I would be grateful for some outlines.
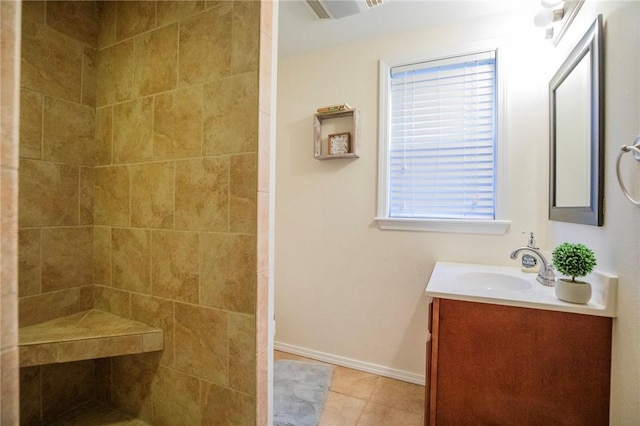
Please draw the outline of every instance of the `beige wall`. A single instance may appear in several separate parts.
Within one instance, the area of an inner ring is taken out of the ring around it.
[[[21,325],[29,324],[93,307],[165,329],[165,352],[22,370],[25,384],[41,381],[42,387],[26,385],[22,398],[28,402],[42,393],[42,401],[29,404],[45,421],[82,399],[108,397],[122,409],[154,424],[214,422],[248,424],[258,419],[266,423],[266,330],[255,323],[266,324],[266,298],[256,301],[268,285],[267,246],[257,248],[267,234],[269,182],[258,178],[259,151],[268,153],[270,111],[267,86],[271,69],[258,61],[262,30],[262,48],[271,52],[269,14],[258,2],[27,2],[24,9],[22,170],[20,207]],[[72,396],[56,388],[62,376],[82,378],[82,391]],[[261,175],[268,176],[268,163],[260,165]],[[256,386],[260,386],[260,404],[256,404]],[[52,394],[59,394],[57,404],[52,404]]]
[[[559,48],[562,56],[567,55],[598,14],[603,14],[605,30],[605,222],[603,227],[593,227],[557,222],[550,222],[550,241],[553,246],[565,241],[580,241],[593,248],[598,259],[598,268],[613,273],[619,277],[618,292],[618,317],[614,320],[613,339],[611,394],[611,425],[624,425],[637,423],[640,416],[640,338],[638,331],[640,324],[640,266],[638,262],[640,258],[640,210],[626,199],[618,186],[615,169],[616,158],[623,144],[631,144],[640,131],[640,79],[637,71],[640,67],[640,2],[586,2]],[[622,173],[627,186],[631,189],[637,200],[640,195],[640,166],[626,154],[622,163]]]
[[[0,252],[0,424],[12,425],[17,423],[19,415],[17,325],[17,245],[18,171],[19,68],[20,24],[20,6],[18,2],[2,1],[0,5],[0,60],[2,64],[0,78],[0,233],[1,240]]]
[[[427,304],[424,290],[435,262],[441,260],[509,265],[517,264],[508,258],[511,250],[527,243],[526,231],[537,231],[540,245],[545,246],[547,130],[546,101],[548,56],[554,53],[532,26],[529,11],[487,18],[460,25],[425,29],[279,60],[278,91],[275,308],[277,323],[276,346],[283,344],[312,351],[385,374],[419,383],[424,381]],[[507,235],[497,236],[412,232],[381,231],[374,220],[377,204],[378,60],[421,54],[441,56],[448,48],[475,45],[490,38],[500,43],[500,56],[506,66],[506,123],[503,136],[506,158],[500,158],[507,171],[506,210],[512,223]],[[318,106],[346,102],[360,110],[359,160],[317,161],[313,159],[311,116]]]
[[[537,231],[539,245],[546,250],[565,240],[589,243],[597,253],[600,270],[620,275],[621,297],[614,333],[612,412],[613,424],[627,424],[640,417],[638,409],[640,350],[636,331],[640,321],[638,314],[638,210],[623,199],[615,181],[614,160],[620,145],[631,142],[639,130],[638,31],[638,2],[587,2],[558,48],[542,40],[541,31],[531,24],[538,7],[457,25],[426,29],[281,59],[278,71],[278,87],[275,310],[277,321],[276,346],[417,382],[424,379],[427,316],[424,289],[436,260],[507,265],[517,265],[508,258],[511,250],[526,243],[526,231]],[[506,236],[496,236],[380,231],[375,221],[377,197],[378,59],[434,52],[493,38],[502,41],[501,59],[506,61],[507,113],[506,122],[507,209],[512,225]],[[607,97],[606,223],[603,228],[554,223],[547,221],[548,189],[548,81],[598,13],[604,13],[606,31]],[[361,111],[360,159],[316,162],[312,155],[312,115],[317,107],[346,101]],[[637,183],[637,171],[629,168],[627,179]]]

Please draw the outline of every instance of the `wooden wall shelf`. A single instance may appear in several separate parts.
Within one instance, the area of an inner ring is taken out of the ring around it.
[[[356,108],[329,113],[315,114],[313,123],[314,137],[314,158],[318,160],[351,159],[360,157],[357,152],[359,138],[359,114]],[[349,132],[349,143],[348,152],[343,154],[330,154],[328,139],[330,135]]]

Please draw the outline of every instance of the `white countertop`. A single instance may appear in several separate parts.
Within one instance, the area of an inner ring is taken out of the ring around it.
[[[544,286],[536,281],[537,273],[523,273],[519,267],[513,267],[443,262],[438,261],[435,266],[426,288],[426,295],[431,297],[539,309],[591,315],[610,317],[616,317],[617,277],[597,271],[581,279],[590,283],[592,287],[592,297],[588,304],[572,304],[558,299],[555,295],[555,287]],[[478,276],[485,275],[489,277],[498,274],[515,278],[518,283],[522,283],[525,288],[512,290],[488,285],[484,282],[473,282],[474,272]],[[521,281],[526,280],[530,285]]]

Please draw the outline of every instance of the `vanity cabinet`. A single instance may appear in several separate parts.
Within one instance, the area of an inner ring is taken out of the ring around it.
[[[425,425],[609,425],[610,382],[612,318],[607,317],[439,298],[433,298],[429,306],[430,317],[427,347]]]

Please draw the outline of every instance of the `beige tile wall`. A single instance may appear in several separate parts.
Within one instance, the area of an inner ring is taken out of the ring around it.
[[[18,423],[19,409],[18,385],[17,312],[17,236],[18,160],[19,75],[20,4],[12,1],[1,1],[0,6],[0,63],[2,63],[0,78],[0,233],[1,240],[0,252],[0,424],[13,425]]]
[[[50,420],[60,416],[71,408],[83,403],[100,397],[104,398],[109,394],[105,394],[102,360],[88,360],[59,364],[51,364],[34,367],[20,367],[20,424],[27,425],[48,424]]]
[[[95,394],[108,386],[113,403],[155,425],[175,424],[178,419],[190,419],[189,424],[266,424],[266,339],[268,276],[268,193],[269,91],[270,55],[259,56],[260,49],[271,49],[271,2],[242,1],[52,2],[26,2],[23,9],[23,65],[20,200],[20,294],[21,324],[28,324],[93,307],[145,322],[165,329],[165,349],[162,353],[116,358],[91,364],[100,380],[86,391]],[[41,387],[42,401],[25,403],[45,416],[53,414],[43,396],[51,391]],[[49,384],[46,368],[26,372]],[[75,399],[62,392],[57,408]],[[46,51],[52,59],[43,60]]]
[[[95,141],[96,121],[95,115],[98,8],[96,2],[55,2],[25,1],[22,5],[22,20],[20,138],[18,222],[19,260],[19,325],[28,325],[91,308],[93,304],[93,215],[96,145]],[[36,424],[58,416],[73,406],[96,397],[104,387],[101,377],[104,362],[90,360],[77,363],[58,364],[21,369],[20,408],[22,424]]]
[[[19,209],[19,292],[20,325],[28,325],[92,307],[93,261],[93,223],[95,143],[96,55],[98,19],[97,2],[54,2],[24,1],[22,11],[20,144]]]
[[[171,424],[189,419],[189,424],[219,424],[232,419],[253,423],[255,418],[255,351],[258,112],[258,60],[260,12],[258,2],[159,2],[104,3],[102,10],[97,59],[97,160],[94,201],[94,248],[101,253],[94,265],[97,304],[102,308],[164,328],[166,348],[161,357],[143,356],[113,359],[113,399],[125,409],[154,424]]]

